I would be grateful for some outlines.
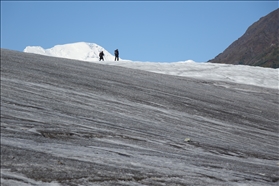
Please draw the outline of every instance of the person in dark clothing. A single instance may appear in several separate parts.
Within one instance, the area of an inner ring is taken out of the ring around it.
[[[115,56],[115,62],[116,60],[119,61],[119,52],[117,48],[114,52]]]
[[[104,54],[102,50],[99,54],[99,58],[100,56],[99,61],[103,60],[104,62],[104,57],[103,59]]]

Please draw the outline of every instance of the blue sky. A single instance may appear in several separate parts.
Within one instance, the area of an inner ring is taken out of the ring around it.
[[[46,1],[1,1],[1,48],[23,51],[26,46],[41,46],[46,49],[59,44],[64,44],[78,42],[84,42],[95,43],[103,47],[111,53],[117,48],[120,50],[120,58],[138,61],[165,62],[171,62],[184,61],[190,59],[199,62],[206,62],[225,50],[231,43],[243,35],[249,26],[274,10],[278,8],[278,1],[272,1],[155,1],[60,1],[56,2]]]

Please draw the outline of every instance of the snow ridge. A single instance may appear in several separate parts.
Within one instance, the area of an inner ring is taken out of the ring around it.
[[[80,42],[76,42],[78,43],[73,43],[61,45],[55,45],[54,47],[47,49],[43,49],[42,47],[38,46],[27,46],[24,50],[24,52],[45,55],[54,57],[58,57],[86,61],[98,61],[99,59],[99,51],[103,51],[105,55],[104,57],[106,61],[114,61],[114,56],[107,51],[107,50],[100,46],[94,43]]]

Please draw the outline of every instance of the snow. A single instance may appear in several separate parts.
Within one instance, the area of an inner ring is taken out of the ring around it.
[[[279,69],[275,69],[240,65],[221,64],[198,62],[192,60],[188,60],[179,62],[166,63],[133,61],[120,59],[120,61],[114,62],[114,56],[102,47],[94,43],[78,42],[64,45],[57,45],[49,49],[44,49],[39,46],[29,46],[24,49],[24,52],[40,54],[49,56],[66,58],[98,63],[125,67],[134,69],[138,69],[157,73],[180,76],[190,77],[200,79],[218,81],[223,81],[244,84],[252,85],[276,89],[278,89]],[[105,55],[105,61],[99,62],[99,58],[98,55],[100,51],[104,51]],[[120,54],[121,56],[121,49]]]
[[[99,59],[99,52],[103,51],[105,55],[105,57],[104,55],[105,60],[110,60],[110,61],[114,60],[114,56],[112,55],[106,50],[102,47],[94,43],[80,42],[76,42],[78,43],[73,43],[61,45],[57,45],[51,48],[47,49],[43,49],[42,47],[38,46],[27,46],[24,50],[24,52],[44,55],[63,58],[74,59],[86,61],[98,61]]]

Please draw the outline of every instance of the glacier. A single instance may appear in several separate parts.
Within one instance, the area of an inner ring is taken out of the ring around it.
[[[171,64],[146,62],[129,62],[119,61],[91,62],[1,49],[1,185],[34,185],[53,186],[76,185],[84,186],[91,185],[127,185],[131,186],[150,185],[191,185],[228,186],[251,185],[256,186],[269,185],[274,186],[279,184],[278,113],[278,87],[273,83],[278,81],[278,71],[261,68],[247,68],[239,65],[237,73],[233,67],[224,65],[216,66],[195,63],[191,61]],[[243,72],[243,79],[238,73]],[[192,73],[192,77],[185,76]],[[271,81],[265,77],[271,77]]]

